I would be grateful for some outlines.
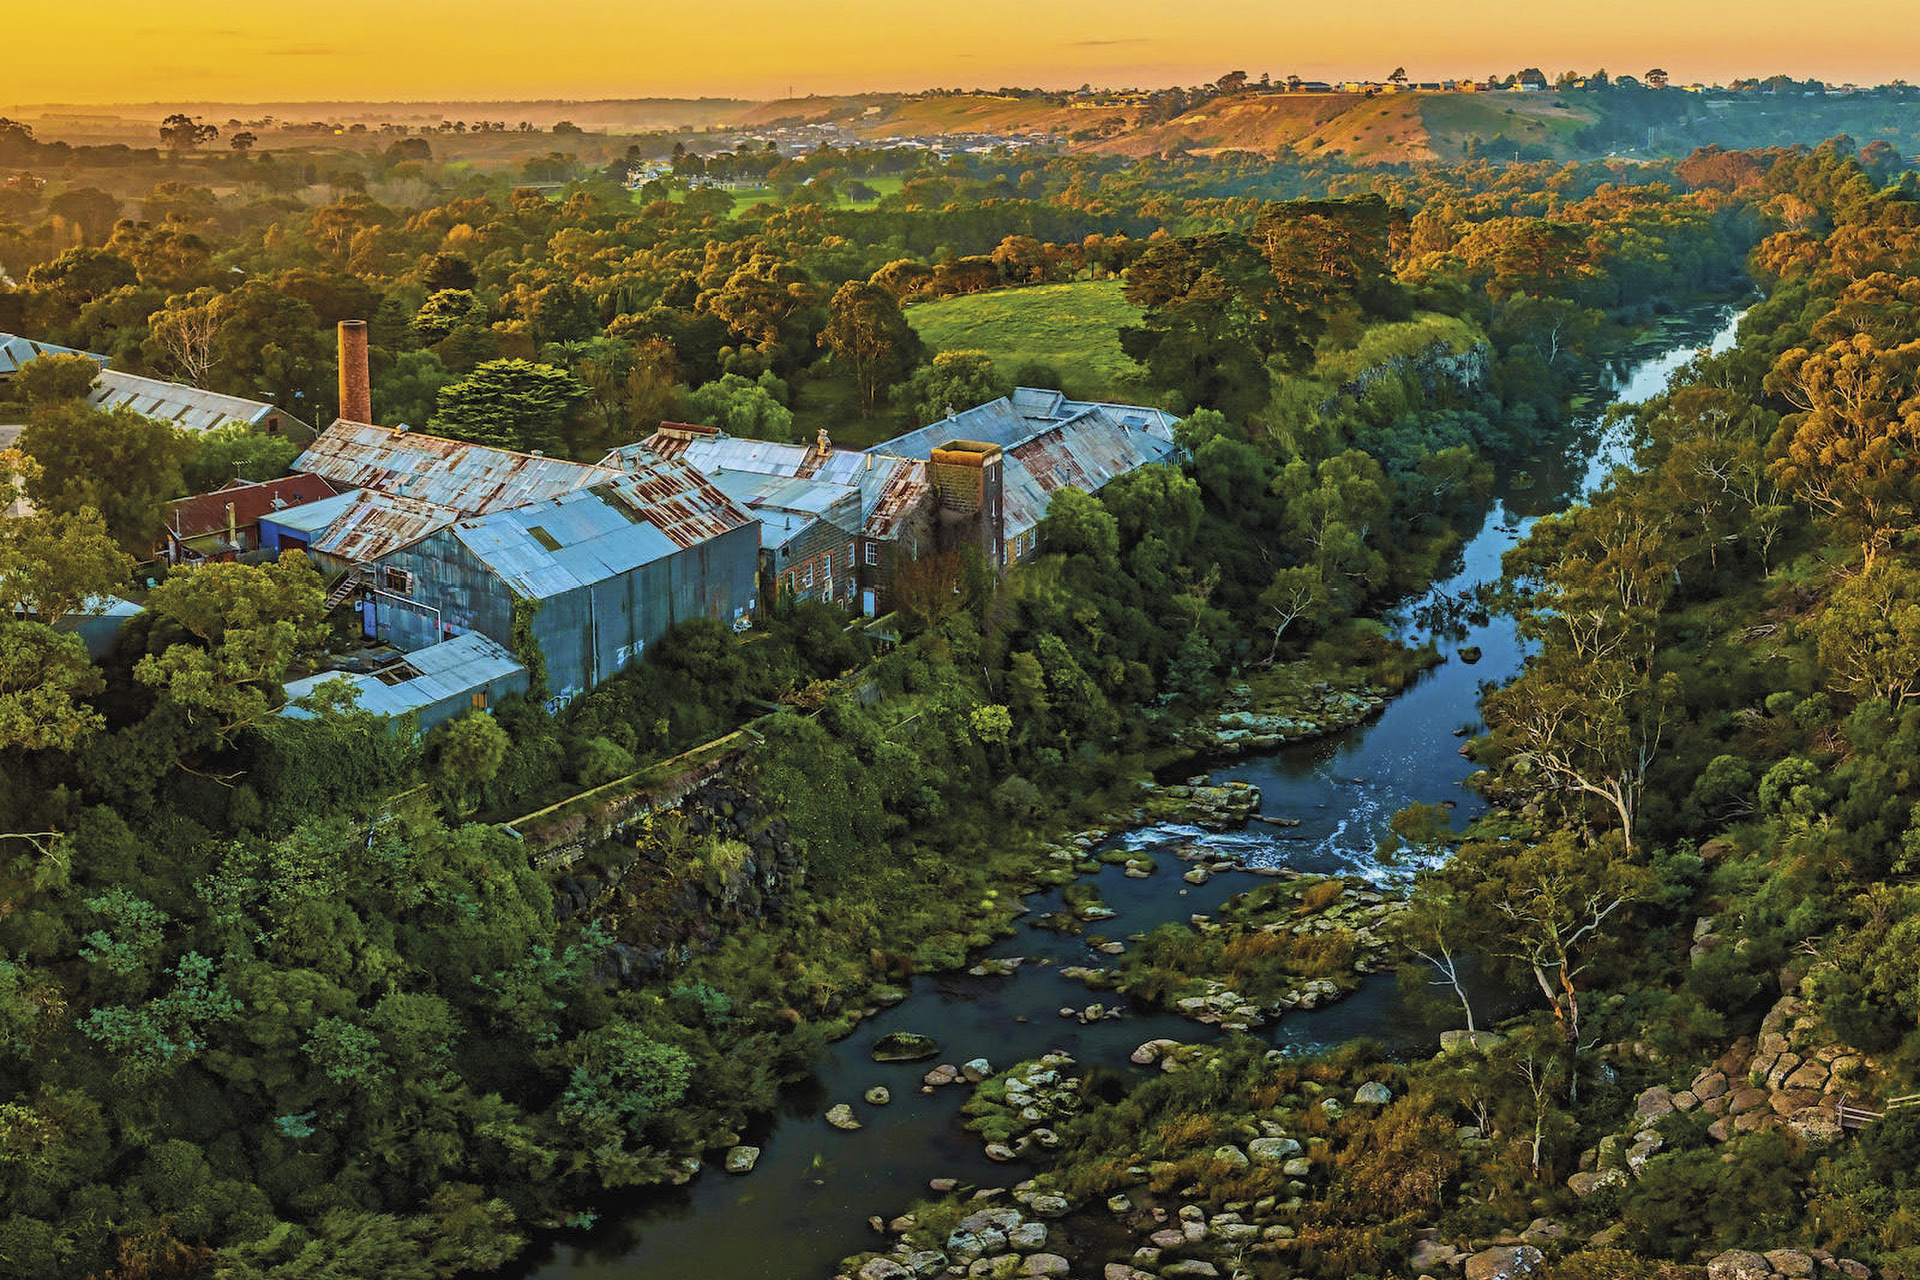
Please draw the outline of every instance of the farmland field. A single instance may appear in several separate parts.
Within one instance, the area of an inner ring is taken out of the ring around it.
[[[1118,279],[1013,288],[919,303],[907,308],[906,317],[924,341],[935,350],[977,349],[987,352],[1002,375],[1013,376],[1023,364],[1038,362],[1053,366],[1064,380],[1064,389],[1078,398],[1135,398],[1148,394],[1141,369],[1120,349],[1118,329],[1138,323],[1140,312],[1124,300]]]

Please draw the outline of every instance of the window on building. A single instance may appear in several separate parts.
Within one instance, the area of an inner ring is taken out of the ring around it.
[[[824,555],[824,567],[823,571],[825,576],[830,579],[833,573],[833,555],[829,552]]]
[[[484,710],[487,706],[487,693],[483,690],[472,694],[470,699],[471,707],[476,710]]]
[[[393,594],[412,596],[414,587],[414,577],[410,570],[390,566],[383,566],[382,575],[383,589]]]
[[[869,566],[873,566],[877,565],[878,554],[877,556],[878,547],[876,542],[870,541],[865,544],[865,563]]]
[[[814,586],[814,567],[810,562],[805,568],[802,581],[803,588],[810,589]]]

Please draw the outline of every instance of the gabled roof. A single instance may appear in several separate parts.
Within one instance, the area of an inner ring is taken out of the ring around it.
[[[355,564],[366,564],[411,545],[460,520],[463,513],[455,509],[378,490],[363,490],[309,542],[310,551],[324,553]]]
[[[1151,464],[1171,461],[1179,452],[1174,444],[1141,430],[1132,430],[1111,420],[1104,409],[1094,409],[1027,438],[1004,450],[1003,501],[1005,527],[1009,535],[1032,528],[1045,514],[1054,491],[1071,486],[1092,494],[1122,475]]]
[[[88,400],[100,409],[127,408],[149,418],[172,423],[186,431],[202,432],[229,425],[255,425],[277,412],[290,421],[298,421],[269,403],[200,389],[186,384],[141,376],[105,368],[109,358],[98,354],[0,332],[0,378],[16,374],[20,366],[42,355],[81,355],[93,360],[102,367]]]
[[[548,598],[658,562],[715,537],[754,524],[754,518],[693,469],[671,460],[653,460],[644,470],[538,502],[459,521],[450,534],[521,596],[532,599]]]
[[[338,491],[325,478],[312,475],[296,475],[263,482],[234,481],[220,490],[177,500],[168,504],[165,522],[169,531],[179,538],[188,539],[223,530],[229,526],[228,505],[233,507],[232,524],[243,527],[255,524],[267,514],[335,497]]]
[[[253,426],[280,410],[268,403],[199,389],[188,385],[103,369],[88,401],[100,409],[127,408],[146,417],[173,423],[186,431],[203,432],[230,425]]]
[[[1060,393],[1021,388],[1014,395],[965,411],[875,448],[909,457],[924,458],[949,441],[962,440],[998,445],[1003,453],[1002,484],[1005,529],[1010,537],[1034,527],[1044,515],[1053,491],[1070,485],[1092,493],[1119,476],[1149,464],[1170,461],[1179,451],[1172,439],[1173,418],[1157,409],[1066,400]]]
[[[628,467],[636,459],[654,456],[685,461],[754,509],[835,510],[849,493],[859,495],[858,531],[878,539],[893,535],[900,520],[927,492],[924,461],[891,456],[883,452],[837,449],[829,445],[780,443],[727,436],[715,428],[668,423],[644,441],[608,453],[601,465]],[[764,545],[775,546],[798,530],[778,531]],[[761,484],[760,480],[791,480],[794,484],[775,489]],[[798,496],[808,485],[819,491],[804,499]]]
[[[322,475],[339,487],[366,487],[456,510],[460,515],[477,515],[538,501],[612,480],[618,471],[535,454],[518,453],[420,433],[337,420],[293,464],[296,471]]]
[[[23,365],[43,355],[84,355],[94,360],[104,368],[108,358],[96,354],[7,333],[0,333],[0,377],[11,377]]]
[[[945,419],[875,446],[873,452],[922,459],[930,457],[932,450],[956,439],[995,444],[1006,450],[1056,425],[1090,419],[1102,430],[1118,430],[1146,435],[1171,445],[1176,419],[1163,411],[1144,406],[1068,400],[1061,392],[1032,388],[1018,388],[1009,396],[949,416]]]

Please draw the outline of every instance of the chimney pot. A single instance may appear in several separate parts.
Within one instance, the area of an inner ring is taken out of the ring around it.
[[[339,400],[339,416],[349,422],[372,424],[367,323],[363,320],[343,320],[338,324]]]

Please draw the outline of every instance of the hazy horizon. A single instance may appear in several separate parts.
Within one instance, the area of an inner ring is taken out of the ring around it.
[[[151,6],[107,0],[90,8],[82,40],[70,15],[38,6],[10,18],[7,100],[30,106],[134,106],[174,102],[275,103],[584,101],[643,98],[777,98],[947,88],[1151,87],[1208,82],[1231,70],[1315,79],[1382,78],[1399,66],[1419,81],[1483,76],[1537,66],[1551,76],[1567,71],[1639,75],[1657,65],[1681,83],[1784,74],[1833,82],[1877,83],[1914,76],[1920,38],[1901,0],[1864,0],[1849,9],[1844,27],[1810,28],[1803,8],[1775,0],[1679,7],[1660,0],[1628,0],[1570,15],[1508,0],[1472,0],[1444,8],[1403,0],[1327,7],[1221,0],[1182,7],[1136,0],[1077,0],[1044,8],[1011,0],[910,7],[855,0],[825,12],[762,0],[739,0],[720,27],[704,9],[595,0],[550,0],[534,17],[502,0],[425,0],[402,8],[373,0],[341,0],[323,11],[266,16],[238,0],[177,0],[158,24]]]

